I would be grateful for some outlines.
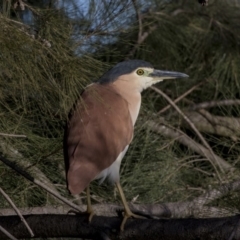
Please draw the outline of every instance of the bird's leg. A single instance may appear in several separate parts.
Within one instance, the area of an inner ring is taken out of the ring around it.
[[[89,215],[89,221],[90,223],[94,214],[95,214],[92,208],[90,193],[90,189],[88,185],[86,190],[87,200],[87,209],[86,211]]]
[[[86,215],[86,213],[89,217],[88,216],[89,223],[91,222],[92,218],[95,214],[95,213],[92,208],[90,193],[90,189],[88,185],[86,189],[87,201],[87,207],[86,211],[82,212],[78,212],[74,210],[71,210],[67,212],[70,213],[74,213],[78,215]]]
[[[137,218],[144,218],[144,217],[137,215],[133,213],[132,212],[129,207],[126,200],[124,193],[121,186],[119,182],[117,182],[116,185],[120,195],[122,203],[123,203],[124,209],[124,217],[120,228],[122,232],[124,230],[124,226],[128,218],[132,217]]]

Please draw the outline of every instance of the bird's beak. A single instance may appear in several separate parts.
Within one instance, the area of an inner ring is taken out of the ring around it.
[[[167,71],[157,70],[154,69],[154,70],[149,76],[153,77],[155,79],[163,79],[161,80],[167,79],[184,78],[189,77],[188,75],[183,73],[171,71]]]

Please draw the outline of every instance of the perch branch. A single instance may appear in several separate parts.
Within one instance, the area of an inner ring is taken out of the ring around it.
[[[181,218],[193,216],[194,217],[217,217],[230,216],[233,214],[238,214],[239,210],[235,209],[225,208],[218,208],[210,206],[205,206],[213,201],[223,197],[230,193],[234,191],[240,191],[240,178],[238,180],[224,184],[209,190],[199,196],[195,198],[191,201],[166,203],[156,204],[134,204],[130,203],[129,206],[132,211],[137,214],[148,216],[161,218],[162,217]],[[64,214],[72,209],[68,206],[47,206],[45,207],[25,208],[21,209],[21,212],[26,215],[39,214]],[[122,211],[123,209],[122,205],[114,204],[108,203],[110,204],[94,204],[93,207],[94,212],[98,215],[111,217],[113,216],[117,216],[117,212]],[[12,209],[1,209],[0,214],[2,216],[7,216],[16,214]],[[87,207],[84,205],[78,206],[82,212]]]
[[[240,239],[240,223],[239,225],[240,215],[230,217],[220,218],[196,219],[192,218],[186,219],[128,219],[125,225],[124,231],[119,231],[119,227],[121,223],[122,219],[118,217],[110,217],[94,216],[90,224],[89,222],[88,224],[86,216],[78,215],[26,215],[25,217],[33,229],[37,238],[46,237],[56,237],[81,238],[97,240],[110,240],[132,240],[136,239],[141,240],[149,239],[153,240],[157,240],[161,239],[170,240],[176,239],[181,240],[199,240],[216,239],[220,240],[229,239],[229,235],[234,237],[232,239]],[[23,225],[16,216],[8,216],[6,217],[0,217],[0,224],[6,228],[10,233],[14,233],[19,238],[27,238],[26,232]],[[0,239],[7,239],[4,235],[0,233]]]

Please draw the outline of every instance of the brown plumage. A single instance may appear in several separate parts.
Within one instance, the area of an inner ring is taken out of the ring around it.
[[[130,61],[120,62],[106,73],[95,83],[88,86],[81,96],[70,116],[65,132],[64,141],[64,150],[68,189],[73,194],[81,193],[86,187],[87,191],[87,213],[89,213],[89,222],[94,214],[91,205],[91,200],[89,190],[89,185],[92,180],[101,178],[103,180],[107,177],[113,183],[115,183],[120,195],[124,208],[124,217],[121,226],[123,231],[126,220],[130,217],[139,217],[131,212],[129,208],[120,184],[119,172],[121,161],[124,156],[133,137],[134,126],[138,116],[141,104],[141,92],[152,85],[165,79],[173,79],[179,77],[189,77],[185,74],[176,72],[163,71],[154,69],[150,63],[140,60],[128,60]]]
[[[127,145],[129,145],[133,136],[133,126],[130,114],[128,108],[128,103],[116,90],[113,85],[104,85],[96,83],[91,85],[82,93],[81,97],[70,117],[65,134],[65,144],[64,148],[66,151],[65,158],[68,188],[72,194],[77,194],[82,192],[89,184],[93,180],[105,169],[109,167],[117,158]]]

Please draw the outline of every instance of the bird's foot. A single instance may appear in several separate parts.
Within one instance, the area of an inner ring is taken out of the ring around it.
[[[134,217],[132,218],[137,218],[144,219],[145,217],[135,214],[130,211],[125,211],[124,213],[124,217],[120,227],[121,232],[122,231],[124,231],[124,227],[127,220],[129,218]]]
[[[95,214],[95,213],[92,209],[88,210],[84,213],[89,214],[89,219],[88,217],[89,224],[92,220],[92,218]]]

